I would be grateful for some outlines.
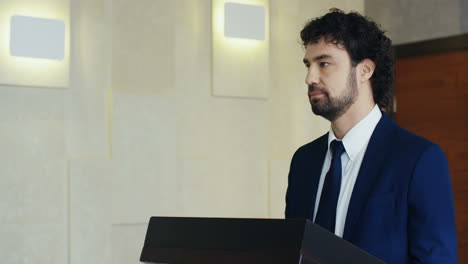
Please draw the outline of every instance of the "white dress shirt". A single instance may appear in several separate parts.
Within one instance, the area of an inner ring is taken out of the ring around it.
[[[368,143],[373,132],[382,115],[377,105],[376,104],[369,114],[359,122],[344,136],[342,140],[345,150],[341,157],[342,167],[342,174],[341,187],[337,205],[335,232],[336,235],[342,237],[343,235],[347,212],[351,196]],[[328,148],[323,165],[318,188],[316,198],[314,212],[314,222],[317,213],[324,181],[331,164],[332,155],[329,146]],[[337,139],[332,129],[331,128],[328,137],[328,147],[333,140]]]

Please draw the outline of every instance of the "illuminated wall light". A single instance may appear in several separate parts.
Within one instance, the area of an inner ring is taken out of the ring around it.
[[[15,15],[11,17],[10,30],[10,55],[14,56],[23,57],[38,58],[56,60],[63,60],[65,55],[65,25],[64,21],[51,19]]]
[[[0,86],[7,86],[57,88],[65,88],[69,86],[70,76],[70,37],[71,33],[70,20],[70,0],[0,0]]]
[[[242,4],[236,3],[225,3],[224,8],[224,15],[225,19],[224,24],[224,35],[227,37],[240,38],[260,40],[265,40],[265,9],[263,6]]]

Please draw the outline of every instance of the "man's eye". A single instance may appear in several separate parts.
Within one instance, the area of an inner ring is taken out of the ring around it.
[[[326,62],[321,62],[320,65],[322,67],[326,67],[330,65],[330,63]]]

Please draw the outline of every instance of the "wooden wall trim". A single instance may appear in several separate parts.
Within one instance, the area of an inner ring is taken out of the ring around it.
[[[441,38],[422,41],[411,43],[404,44],[394,45],[394,50],[395,58],[397,59],[414,56],[419,56],[429,54],[440,53],[459,50],[468,49],[468,34],[459,35]]]

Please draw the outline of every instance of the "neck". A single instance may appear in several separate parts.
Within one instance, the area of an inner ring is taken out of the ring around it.
[[[369,114],[372,110],[375,105],[374,99],[363,102],[356,102],[348,109],[349,110],[336,120],[331,123],[331,126],[335,135],[338,139],[342,139],[352,128]]]

